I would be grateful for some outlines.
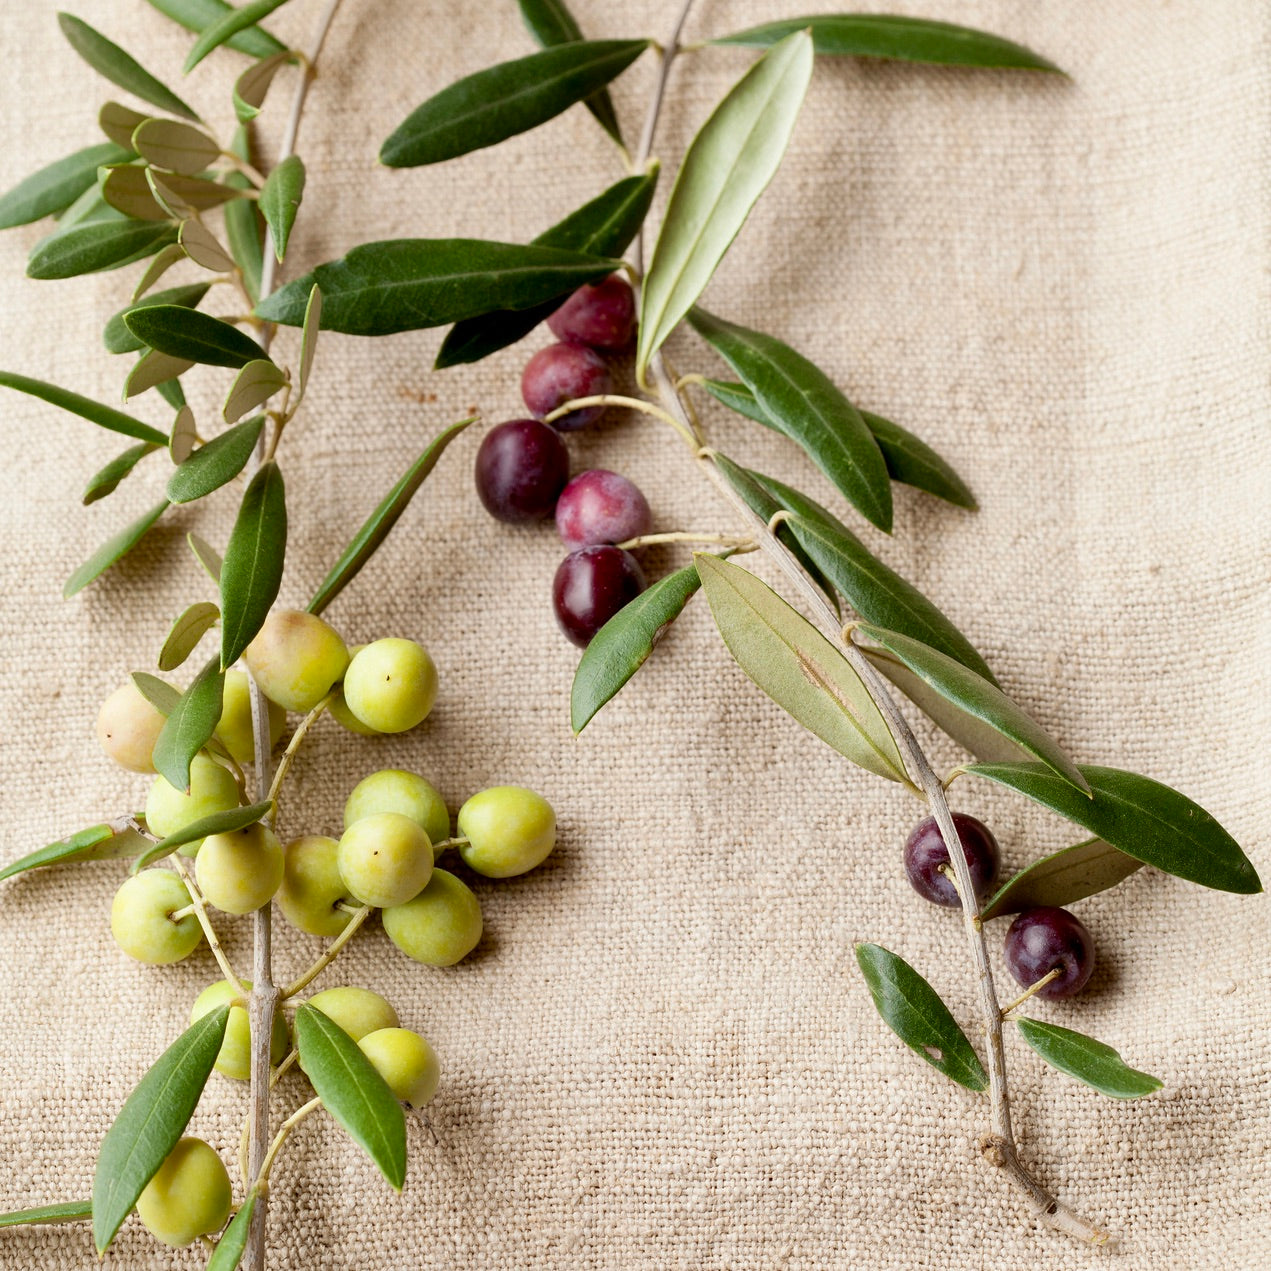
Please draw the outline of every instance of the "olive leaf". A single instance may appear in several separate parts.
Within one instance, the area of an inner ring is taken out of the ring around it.
[[[27,277],[39,280],[56,280],[122,267],[153,254],[176,239],[177,228],[168,222],[152,222],[125,219],[88,222],[66,231],[59,231],[36,243],[28,256]]]
[[[160,446],[167,446],[167,435],[127,414],[71,391],[46,382],[9,372],[0,371],[0,385],[31,395],[87,420],[107,430]]]
[[[130,678],[143,697],[163,715],[167,717],[175,707],[181,696],[180,691],[173,686],[155,676],[145,672],[132,672]]]
[[[130,818],[122,818],[118,821],[92,826],[41,848],[0,868],[0,881],[32,869],[59,864],[85,862],[132,857],[148,842],[133,826]]]
[[[124,323],[131,333],[149,347],[167,355],[206,365],[239,368],[254,360],[269,360],[265,350],[253,339],[229,323],[208,314],[175,305],[155,304],[132,309],[124,315]]]
[[[982,921],[1037,906],[1066,907],[1072,903],[1116,886],[1143,866],[1142,862],[1122,852],[1100,839],[1092,838],[1046,856],[1013,876],[982,906],[980,916]]]
[[[952,705],[985,723],[1083,793],[1090,794],[1089,786],[1075,764],[1042,727],[998,687],[958,661],[912,637],[864,622],[856,627],[856,631],[893,654],[910,671]]]
[[[150,222],[166,222],[173,219],[173,214],[158,201],[150,181],[150,169],[132,164],[121,164],[106,171],[100,186],[102,196],[108,205],[128,218]]]
[[[691,597],[701,585],[700,575],[694,566],[687,566],[656,582],[624,607],[600,628],[584,651],[573,678],[571,693],[571,726],[575,735],[579,734],[601,708],[616,695],[647,659],[664,631],[679,615]]]
[[[187,460],[193,452],[198,440],[195,416],[188,405],[182,405],[178,409],[170,434],[168,447],[171,461],[178,466]],[[179,386],[180,381],[174,381]]]
[[[146,120],[137,127],[132,138],[133,148],[147,162],[181,175],[192,177],[206,169],[221,156],[221,148],[217,142],[200,129],[185,123],[158,118]]]
[[[254,200],[240,199],[227,205],[225,209],[225,231],[233,260],[241,271],[244,285],[254,304],[259,298],[263,261],[264,223]],[[230,147],[230,152],[245,162],[251,162],[250,138],[246,127],[241,125],[235,131]],[[232,171],[225,179],[225,183],[236,189],[245,190],[252,184],[244,174]]]
[[[169,500],[164,499],[104,543],[67,580],[63,588],[63,598],[69,598],[77,593],[107,570],[132,549],[170,506]]]
[[[905,781],[904,766],[889,728],[855,670],[837,648],[770,588],[748,571],[709,554],[696,554],[694,560],[714,619],[726,646],[743,671],[794,719],[851,761],[889,780]]]
[[[194,757],[210,740],[220,719],[223,707],[224,675],[217,658],[212,658],[200,671],[173,708],[157,738],[153,752],[153,762],[156,770],[174,789],[188,791],[190,783],[190,766]]]
[[[179,241],[187,256],[201,266],[215,273],[232,272],[235,262],[209,229],[198,220],[191,219],[182,222],[179,233]],[[231,203],[227,211],[235,205]]]
[[[124,319],[127,314],[140,306],[134,303],[115,313],[107,322],[102,333],[103,342],[108,352],[119,354],[139,351],[147,346],[128,329]],[[189,308],[197,308],[212,284],[204,282],[175,287],[154,293],[144,302],[145,306],[162,305],[173,305]]]
[[[227,547],[220,577],[222,624],[221,668],[231,667],[259,631],[281,587],[287,532],[287,520],[284,482],[276,461],[270,460],[262,464],[247,486]]]
[[[1013,68],[1064,74],[1056,65],[1021,45],[986,32],[948,23],[900,16],[851,13],[819,15],[775,21],[711,41],[711,43],[767,47],[797,31],[809,30],[817,53],[989,68]]]
[[[271,171],[259,194],[258,207],[270,228],[277,260],[281,262],[285,255],[288,239],[299,209],[305,184],[305,167],[299,156],[292,154],[282,161]]]
[[[234,833],[256,824],[271,814],[274,806],[271,800],[214,813],[191,822],[159,841],[148,845],[144,853],[131,864],[129,872],[135,876],[154,861],[170,855],[179,848],[213,835]]]
[[[233,103],[236,115],[240,123],[248,123],[258,115],[270,87],[278,71],[282,66],[296,61],[296,54],[284,49],[256,62],[241,74],[235,84],[233,92]]]
[[[988,1086],[987,1076],[973,1047],[945,1004],[929,983],[904,959],[876,944],[862,942],[855,945],[856,957],[880,1016],[905,1044],[927,1062],[955,1081],[973,1091],[985,1091]]]
[[[564,295],[586,283],[595,283],[622,265],[620,261],[562,249],[465,239],[405,239],[362,244],[339,260],[320,265],[310,273],[281,287],[257,305],[257,316],[291,326],[301,326],[312,287],[317,283],[323,294],[322,328],[349,334],[375,336],[447,324],[501,309],[522,310]]]
[[[98,168],[127,160],[132,152],[112,143],[103,143],[87,147],[50,164],[29,176],[0,197],[0,229],[16,227],[62,212],[97,184]]]
[[[224,0],[146,0],[150,5],[188,30],[199,34],[231,12],[232,6]],[[261,58],[285,51],[285,46],[271,35],[257,26],[252,26],[237,33],[225,42],[227,46],[250,56]]]
[[[1146,777],[1110,767],[1083,765],[1079,768],[1094,794],[1089,799],[1039,763],[983,763],[968,766],[965,771],[1005,786],[1073,821],[1120,851],[1162,871],[1209,888],[1241,894],[1257,893],[1262,889],[1256,871],[1235,840],[1211,815],[1178,791]]]
[[[1109,1097],[1120,1099],[1138,1099],[1163,1087],[1162,1080],[1128,1066],[1113,1048],[1088,1036],[1054,1024],[1021,1017],[1015,1019],[1021,1036],[1028,1045],[1053,1067]]]
[[[168,378],[160,381],[155,386],[156,390],[173,409],[181,412],[187,405],[184,393],[179,377],[188,368],[187,364],[176,359],[168,359],[181,368]],[[183,423],[179,416],[177,424]],[[172,449],[171,438],[168,446]],[[164,356],[155,354],[151,355],[158,357]],[[174,425],[174,433],[178,427]]]
[[[288,384],[287,374],[272,361],[257,359],[246,364],[238,374],[226,398],[222,411],[223,417],[227,423],[234,423],[250,411],[256,409]]]
[[[132,294],[132,299],[134,303],[152,287],[168,269],[178,262],[186,259],[186,253],[179,243],[171,243],[163,247],[147,267]]]
[[[636,368],[641,379],[650,359],[698,299],[757,200],[775,174],[792,133],[812,73],[813,57],[811,37],[800,31],[769,50],[729,92],[690,144],[677,177],[642,289]]]
[[[159,654],[157,664],[161,671],[171,671],[183,664],[204,636],[219,619],[219,607],[212,602],[202,601],[188,606],[175,621],[170,629]]]
[[[186,534],[187,543],[192,553],[213,583],[219,586],[223,563],[220,554],[198,534],[192,531]]]
[[[577,22],[561,0],[519,0],[522,16],[529,30],[542,46],[547,47],[581,41],[585,39]],[[608,90],[603,88],[584,99],[584,104],[609,135],[619,146],[623,145],[618,119]]]
[[[191,361],[171,356],[152,349],[147,349],[132,368],[125,380],[123,394],[126,401],[152,388],[161,388],[165,384],[174,382],[195,364]],[[169,393],[165,393],[165,398],[179,409],[184,403],[184,396],[177,384],[177,389],[181,396],[175,400]]]
[[[144,1189],[182,1135],[199,1100],[223,1042],[230,1009],[228,1005],[217,1008],[195,1022],[163,1054],[134,1089],[102,1141],[95,1168],[92,1198],[93,1237],[98,1254],[103,1254]]]
[[[288,0],[254,0],[236,9],[231,8],[220,18],[204,27],[186,59],[183,69],[187,75],[213,50],[262,20],[284,4]]]
[[[0,1229],[19,1225],[42,1224],[57,1224],[92,1219],[92,1206],[90,1201],[77,1201],[52,1204],[0,1214]]]
[[[258,1193],[253,1189],[219,1239],[204,1271],[234,1271],[239,1265],[247,1244],[252,1217],[257,1199]]]
[[[297,409],[305,394],[316,355],[321,325],[322,305],[322,296],[320,288],[315,284],[310,293],[302,326],[297,389],[292,411]]]
[[[382,1077],[349,1035],[319,1010],[305,1003],[298,1008],[295,1019],[296,1035],[301,1064],[327,1110],[370,1157],[397,1192],[404,1183],[406,1164],[406,1136],[403,1109]]]
[[[309,612],[319,615],[363,567],[387,536],[451,442],[476,420],[474,416],[449,426],[434,438],[366,520],[318,588],[307,607]]]
[[[840,491],[873,524],[888,532],[892,525],[892,500],[889,474],[877,442],[858,411],[819,368],[780,340],[726,321],[697,308],[689,313],[689,322],[731,366],[755,396],[760,407],[778,430],[799,444]]]
[[[647,40],[579,41],[552,46],[526,57],[495,65],[459,80],[417,107],[384,142],[379,155],[381,163],[396,168],[433,164],[484,148],[539,126],[588,97],[621,74],[650,46]]]
[[[189,106],[146,70],[129,54],[81,19],[65,12],[57,16],[63,34],[72,47],[93,69],[118,86],[165,111],[198,121],[198,116]]]
[[[132,159],[136,153],[133,146],[132,135],[139,126],[152,116],[135,110],[118,102],[108,101],[100,109],[98,115],[98,123],[102,131],[123,151],[116,160],[104,161],[104,166]]]
[[[130,447],[110,461],[90,478],[81,497],[81,502],[87,506],[111,494],[134,469],[141,459],[160,448],[154,442],[141,442]]]
[[[659,171],[655,163],[645,175],[625,178],[534,239],[530,245],[559,248],[607,257],[619,257],[634,238],[649,211]],[[475,362],[521,339],[555,311],[566,297],[568,292],[522,311],[497,311],[459,321],[448,333],[438,353],[434,369]]]

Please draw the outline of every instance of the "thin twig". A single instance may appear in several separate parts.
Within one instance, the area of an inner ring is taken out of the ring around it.
[[[282,995],[283,1000],[289,1000],[305,988],[329,965],[366,920],[371,912],[371,906],[362,906],[350,920],[341,933],[336,937],[309,969],[285,989]]]
[[[543,417],[543,422],[551,424],[576,410],[594,406],[611,406],[634,410],[658,419],[672,427],[692,449],[696,450],[698,445],[689,426],[646,399],[616,394],[598,394],[571,399]]]
[[[295,731],[280,759],[271,784],[266,797],[268,801],[275,804],[274,815],[277,816],[277,801],[280,790],[295,756],[308,732],[315,722],[327,708],[333,695],[329,693],[307,714]]]
[[[237,996],[247,998],[248,991],[234,969],[223,948],[206,909],[206,904],[196,880],[185,858],[175,852],[168,859],[186,886],[191,898],[190,908],[197,916],[205,938],[225,978]]]

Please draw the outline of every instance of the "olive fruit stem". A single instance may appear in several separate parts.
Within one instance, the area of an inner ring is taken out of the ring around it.
[[[674,428],[692,449],[697,450],[697,444],[692,435],[689,426],[653,403],[644,399],[615,394],[596,394],[570,400],[545,416],[542,422],[550,424],[578,409],[594,406],[612,406],[634,410],[654,417]]]
[[[447,850],[458,849],[468,845],[470,841],[466,836],[456,836],[435,842],[433,845],[434,854],[437,855]]]
[[[294,1046],[273,1071],[271,1078],[271,1087],[275,1085],[298,1060],[299,1052]]]
[[[713,533],[678,532],[666,532],[638,536],[616,544],[620,549],[629,550],[655,545],[683,543],[727,546],[739,549],[757,550],[758,546],[753,540],[744,536]]]
[[[372,906],[362,906],[356,912],[344,929],[331,943],[309,969],[283,991],[281,996],[283,1001],[291,999],[311,983],[334,959],[366,920],[372,911]]]
[[[295,731],[281,757],[266,796],[268,801],[275,804],[275,817],[277,809],[277,800],[279,792],[296,754],[314,723],[327,708],[333,695],[329,693],[307,714]]]
[[[269,1146],[253,1185],[253,1190],[260,1194],[267,1190],[269,1175],[278,1152],[292,1130],[311,1114],[322,1106],[321,1097],[316,1097],[302,1105],[283,1122]]]
[[[1011,1002],[1000,1009],[1003,1021],[1016,1009],[1051,982],[1063,973],[1061,967],[1054,967]]]
[[[205,938],[225,978],[237,996],[247,998],[249,994],[228,958],[208,915],[205,902],[194,875],[187,862],[179,853],[173,853],[168,858],[169,863],[185,884],[191,898],[191,905],[169,916],[175,920],[178,914],[183,916],[191,910],[197,917]]]

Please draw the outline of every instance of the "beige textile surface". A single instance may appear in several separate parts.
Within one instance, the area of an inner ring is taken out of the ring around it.
[[[975,1158],[985,1105],[921,1063],[883,1028],[856,971],[851,942],[873,938],[915,962],[969,1025],[975,1000],[958,922],[912,897],[897,862],[916,805],[800,732],[732,666],[699,599],[626,692],[575,742],[566,723],[574,650],[556,634],[546,593],[561,549],[550,531],[509,530],[485,518],[469,488],[475,433],[457,443],[385,550],[329,612],[350,642],[395,632],[425,639],[441,667],[442,698],[428,725],[405,738],[365,742],[323,725],[301,758],[282,813],[286,832],[334,830],[351,784],[386,764],[427,772],[455,808],[477,787],[511,781],[541,789],[560,811],[560,850],[532,876],[479,886],[489,933],[471,963],[444,972],[408,963],[376,928],[325,982],[379,987],[440,1050],[445,1072],[428,1131],[411,1122],[409,1182],[398,1199],[332,1124],[307,1123],[279,1166],[270,1210],[277,1268],[1085,1268],[1099,1256],[1032,1225],[1023,1202]],[[783,336],[831,372],[858,402],[917,430],[960,468],[983,503],[972,516],[900,488],[895,539],[867,538],[968,630],[1010,689],[1081,759],[1131,767],[1181,787],[1228,824],[1267,877],[1267,578],[1268,100],[1271,12],[1254,0],[897,0],[858,7],[961,20],[1023,40],[1071,70],[1075,82],[911,67],[820,63],[788,159],[709,292],[712,309]],[[1025,1155],[1068,1201],[1121,1235],[1116,1267],[1256,1267],[1271,1257],[1267,1152],[1268,907],[1145,872],[1079,907],[1100,945],[1091,991],[1037,1014],[1103,1038],[1167,1084],[1150,1100],[1116,1104],[1048,1070],[1011,1038],[1016,1119]],[[150,667],[172,617],[209,588],[181,541],[190,527],[223,544],[232,501],[171,515],[129,563],[69,604],[60,584],[97,543],[155,499],[163,464],[153,461],[105,503],[77,508],[82,482],[122,445],[34,400],[5,393],[1,528],[3,860],[142,800],[145,781],[111,769],[91,738],[95,706],[131,668]],[[412,106],[456,76],[531,49],[512,3],[345,2],[301,136],[310,178],[289,271],[377,237],[460,235],[525,240],[619,176],[611,147],[581,109],[498,149],[433,169],[391,173],[376,167],[375,146]],[[0,895],[0,1209],[87,1194],[100,1134],[216,968],[205,951],[169,970],[133,966],[113,945],[106,922],[117,865],[26,876]],[[306,409],[282,450],[293,517],[284,602],[302,603],[353,529],[433,430],[478,405],[491,422],[517,414],[521,349],[443,376],[428,373],[439,332],[374,341],[327,338]],[[95,335],[137,270],[57,284],[22,278],[35,227],[0,236],[1,364],[113,401],[123,374]],[[118,93],[83,71],[44,3],[0,6],[5,183],[90,140],[97,104]],[[632,418],[571,440],[576,465],[624,470],[648,490],[660,529],[729,530],[732,519],[664,428]],[[751,54],[710,49],[676,67],[657,151],[670,163]],[[964,781],[953,802],[992,821],[1012,869],[1078,836],[1052,816]],[[172,82],[190,39],[136,0],[73,5]],[[711,437],[741,459],[828,497],[812,466],[780,439],[711,407]],[[0,1268],[94,1266],[85,1230],[0,1231]],[[574,1],[587,33],[666,35],[671,0]],[[761,0],[701,0],[690,39],[829,5]],[[193,1128],[232,1153],[244,1091],[214,1077]],[[201,1253],[161,1251],[130,1221],[110,1259],[127,1267],[202,1266]],[[182,88],[227,130],[230,54],[217,55]],[[615,97],[633,135],[654,75],[648,58],[619,82]],[[276,29],[303,40],[320,5],[300,0],[275,15]],[[280,975],[306,964],[318,942],[280,931]],[[225,373],[192,374],[195,408],[210,421]],[[680,336],[671,348],[680,369],[717,370],[700,344]],[[263,121],[275,144],[290,84],[280,80]],[[248,922],[226,922],[232,954],[247,962]],[[650,553],[655,575],[684,558]]]

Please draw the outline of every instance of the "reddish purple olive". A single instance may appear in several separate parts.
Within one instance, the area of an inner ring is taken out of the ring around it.
[[[478,451],[475,467],[475,478],[478,494],[487,511],[498,520],[514,523],[540,520],[552,515],[559,495],[568,480],[569,458],[564,444],[555,430],[535,419],[517,419],[500,424],[487,433]]]
[[[951,866],[950,856],[934,817],[921,821],[910,834],[904,848],[904,866],[911,885],[924,899],[941,906],[957,908],[961,905],[954,883],[941,871],[940,866]],[[977,898],[982,900],[992,887],[997,875],[999,860],[998,843],[988,827],[974,817],[963,813],[954,813],[953,818],[970,871]]]
[[[572,553],[559,565],[553,581],[553,603],[559,625],[569,640],[580,647],[586,647],[597,632],[622,608],[644,590],[647,584],[639,564],[629,552],[613,546],[596,544]]]
[[[613,380],[606,362],[591,349],[577,344],[558,343],[539,351],[526,366],[522,378],[522,395],[527,407],[536,418],[543,419],[569,401],[580,398],[608,394],[613,391]],[[604,412],[605,407],[597,405],[580,408],[552,421],[552,426],[561,431],[576,431],[597,420]]]
[[[1022,987],[1030,987],[1057,967],[1059,975],[1037,992],[1037,996],[1051,1000],[1072,996],[1081,990],[1091,977],[1095,963],[1095,946],[1089,930],[1071,913],[1059,907],[1036,907],[1021,912],[1010,926],[1005,939],[1004,954],[1008,971]]]
[[[653,516],[645,497],[629,479],[607,470],[597,469],[581,473],[567,484],[556,505],[556,525],[563,542],[571,551],[590,545],[621,542],[649,533]]]
[[[548,327],[560,341],[580,344],[607,351],[618,351],[627,347],[634,335],[636,319],[634,295],[629,284],[621,274],[614,274],[597,284],[583,286],[573,293],[547,320]]]

